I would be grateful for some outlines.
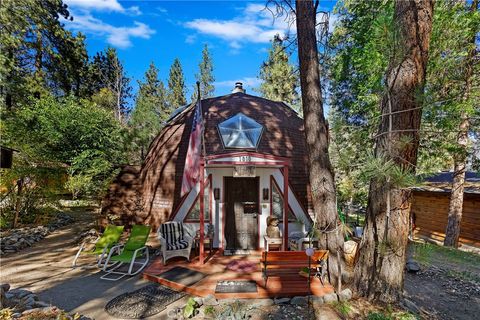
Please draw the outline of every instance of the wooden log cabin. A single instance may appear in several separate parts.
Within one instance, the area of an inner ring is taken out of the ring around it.
[[[453,179],[453,172],[443,172],[427,178],[424,186],[413,189],[412,210],[411,208],[415,236],[443,243],[447,224],[451,187]],[[461,245],[480,247],[480,175],[473,172],[467,172],[466,177],[462,221],[459,241]]]

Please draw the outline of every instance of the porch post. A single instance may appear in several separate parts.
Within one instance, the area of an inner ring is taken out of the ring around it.
[[[199,220],[200,220],[199,234],[200,232],[199,241],[199,261],[202,266],[204,263],[204,212],[205,208],[204,203],[204,198],[205,184],[204,173],[205,165],[203,160],[202,159],[200,166],[200,190],[199,194],[200,214]]]
[[[283,236],[283,244],[284,242],[283,250],[286,251],[288,250],[288,210],[289,206],[288,199],[288,169],[289,171],[288,165],[284,165],[283,176],[284,180],[283,195],[283,220],[284,226],[283,231],[284,229]]]

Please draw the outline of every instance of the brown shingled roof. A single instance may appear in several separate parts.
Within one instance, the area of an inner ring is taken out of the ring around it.
[[[205,141],[206,155],[224,154],[242,151],[238,149],[224,149],[217,127],[219,123],[241,112],[265,127],[265,129],[255,152],[282,157],[290,158],[292,164],[289,171],[289,182],[300,203],[307,209],[311,209],[307,161],[306,144],[303,126],[303,121],[292,109],[282,102],[277,102],[239,92],[227,95],[202,100],[202,107],[205,117]],[[117,199],[115,193],[110,192],[106,199],[107,207],[104,206],[104,214],[116,208],[116,212],[123,210],[127,207],[136,208],[142,203],[142,212],[124,212],[123,215],[142,220],[151,225],[157,226],[166,220],[179,205],[181,201],[180,192],[186,153],[193,119],[193,104],[169,121],[152,143],[144,163],[138,175],[138,181],[134,184],[141,188],[135,192],[137,199],[125,199],[126,191],[122,193],[124,199]],[[160,209],[152,204],[161,199],[171,201],[170,207],[166,205]],[[112,185],[111,191],[119,189]],[[117,181],[120,181],[121,173]]]

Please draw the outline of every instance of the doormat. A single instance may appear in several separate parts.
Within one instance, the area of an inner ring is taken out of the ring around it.
[[[226,268],[229,270],[242,273],[250,273],[254,272],[259,271],[259,263],[257,262],[241,260],[242,259],[238,259],[232,261],[227,264]]]
[[[176,291],[164,286],[156,284],[152,284],[131,292],[127,292],[116,297],[109,301],[105,307],[105,311],[110,315],[116,318],[129,319],[141,319],[155,315],[166,309],[167,306],[186,295],[185,293]]]
[[[253,293],[257,292],[257,285],[255,281],[249,280],[237,280],[233,281],[227,280],[223,280],[221,281],[217,281],[216,290],[215,288],[215,293]]]
[[[183,267],[177,266],[156,276],[165,279],[169,281],[184,285],[185,286],[190,286],[198,282],[204,278],[207,274],[193,270]]]
[[[224,250],[224,254],[225,256],[240,255],[250,255],[254,253],[255,251],[256,250],[240,249],[226,249]]]

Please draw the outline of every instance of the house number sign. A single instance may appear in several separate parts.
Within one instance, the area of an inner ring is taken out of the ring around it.
[[[256,175],[256,170],[255,166],[235,166],[233,170],[233,177],[255,177]]]

